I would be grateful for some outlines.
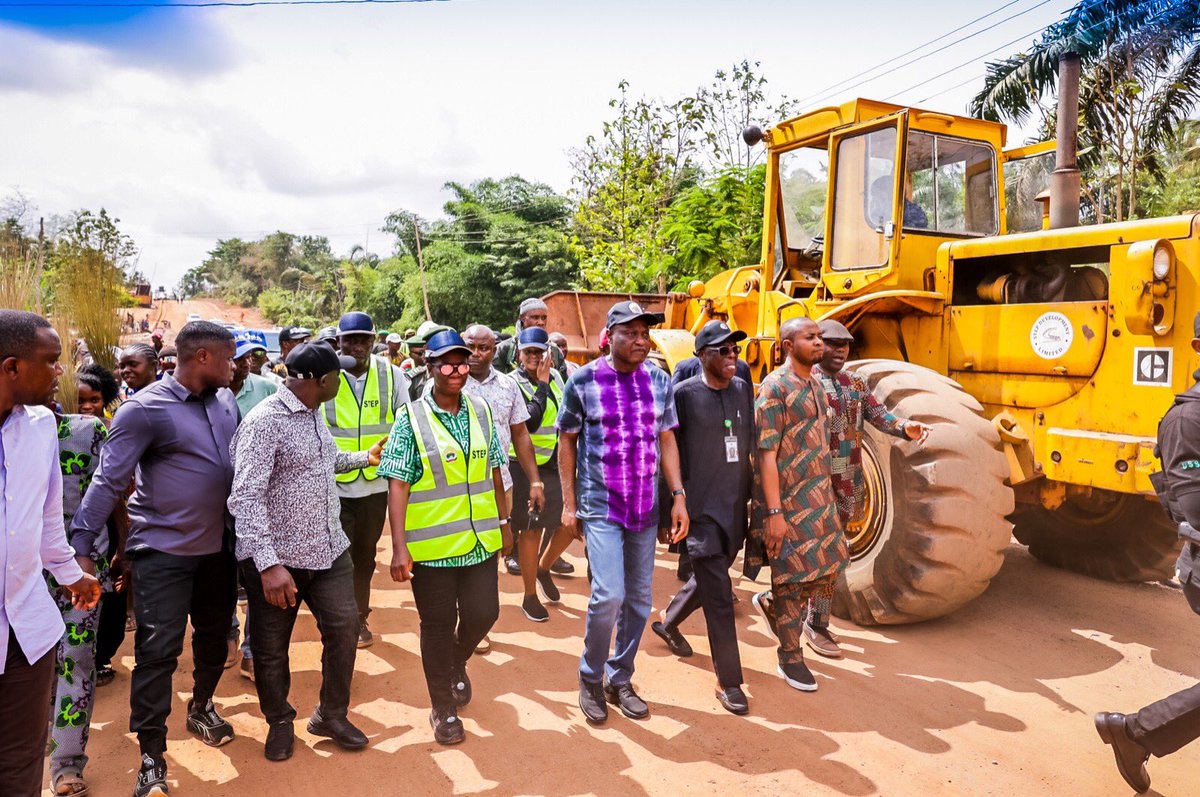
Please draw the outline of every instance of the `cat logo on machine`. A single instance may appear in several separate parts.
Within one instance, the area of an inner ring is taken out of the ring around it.
[[[1073,340],[1073,329],[1069,319],[1063,314],[1059,312],[1047,312],[1038,317],[1031,327],[1030,340],[1033,350],[1041,359],[1052,360],[1061,357],[1069,350]]]
[[[1134,348],[1134,359],[1133,384],[1144,386],[1171,386],[1172,357],[1173,353],[1171,348]]]

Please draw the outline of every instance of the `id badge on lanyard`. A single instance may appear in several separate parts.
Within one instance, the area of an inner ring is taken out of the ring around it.
[[[739,461],[738,439],[731,431],[732,424],[730,420],[726,419],[724,423],[728,434],[724,437],[725,449],[726,463],[735,463]]]

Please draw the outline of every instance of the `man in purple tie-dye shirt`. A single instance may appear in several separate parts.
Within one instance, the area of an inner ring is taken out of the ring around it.
[[[580,529],[586,540],[593,580],[580,667],[580,707],[589,721],[599,724],[607,719],[607,702],[619,707],[626,716],[637,719],[648,716],[648,708],[631,687],[634,660],[651,607],[651,586],[658,514],[657,483],[660,467],[673,496],[671,541],[679,541],[687,534],[688,520],[673,429],[678,425],[669,374],[644,364],[650,348],[649,325],[663,322],[663,315],[646,312],[634,301],[615,304],[607,316],[611,353],[580,368],[567,382],[556,426],[560,432],[559,463],[564,503],[563,526]],[[615,652],[611,644],[614,626],[617,630]]]

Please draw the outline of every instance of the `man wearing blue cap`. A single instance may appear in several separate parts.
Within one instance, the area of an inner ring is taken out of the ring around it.
[[[543,328],[534,326],[522,330],[517,337],[518,362],[520,367],[512,374],[524,397],[529,418],[525,423],[534,451],[539,480],[543,483],[545,504],[540,512],[529,508],[530,482],[520,467],[513,472],[512,528],[519,533],[517,548],[524,591],[522,609],[526,617],[535,622],[549,621],[549,614],[538,598],[538,592],[547,603],[559,603],[560,594],[551,577],[552,567],[573,540],[572,534],[560,525],[562,510],[562,493],[558,470],[558,434],[555,423],[562,402],[564,382],[558,371],[552,367],[549,336]],[[510,458],[516,458],[515,449],[510,449]],[[539,540],[543,552],[539,562]]]
[[[342,370],[339,390],[335,398],[325,402],[323,414],[339,449],[345,452],[366,451],[387,436],[401,408],[409,402],[409,381],[402,371],[382,357],[373,354],[377,334],[372,318],[364,312],[352,311],[343,315],[339,321],[337,339],[339,352],[354,361],[354,366]],[[350,554],[354,567],[355,597],[360,617],[358,647],[367,647],[374,642],[368,624],[371,578],[375,568],[377,544],[381,536],[387,510],[387,480],[379,477],[374,466],[337,475],[337,490],[341,503],[341,524],[350,544]]]
[[[234,394],[239,410],[240,419],[244,419],[252,409],[268,397],[276,393],[278,388],[275,382],[252,372],[252,356],[259,350],[265,352],[265,348],[254,338],[250,329],[235,335],[235,346],[234,373],[229,388]],[[238,640],[242,634],[239,619],[235,608],[228,638],[228,651],[225,665],[226,669],[238,664],[239,654]],[[244,638],[240,648],[240,670],[243,676],[253,680],[254,676],[251,647],[249,639],[250,626],[248,618]]]

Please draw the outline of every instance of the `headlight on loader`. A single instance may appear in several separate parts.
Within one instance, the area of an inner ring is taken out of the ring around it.
[[[1164,241],[1154,248],[1152,272],[1155,280],[1164,281],[1170,274],[1174,259],[1174,254],[1170,244]]]

